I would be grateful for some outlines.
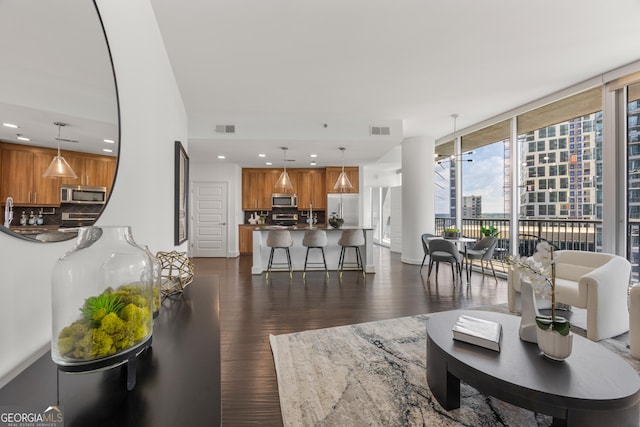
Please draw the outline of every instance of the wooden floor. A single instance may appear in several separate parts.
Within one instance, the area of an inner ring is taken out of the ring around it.
[[[328,280],[322,272],[309,272],[304,282],[301,272],[295,272],[292,281],[286,272],[271,273],[268,283],[264,275],[254,276],[250,275],[251,256],[228,259],[218,258],[194,258],[196,275],[214,272],[220,276],[221,370],[222,426],[282,426],[274,364],[269,343],[269,334],[281,334],[446,310],[504,303],[508,300],[505,280],[495,281],[492,276],[473,273],[470,286],[466,282],[453,285],[451,271],[446,263],[441,267],[437,284],[434,271],[429,282],[426,278],[426,266],[420,274],[418,266],[400,263],[400,255],[380,247],[373,247],[377,274],[368,274],[365,280],[358,272],[344,272],[341,282],[336,272],[331,272]]]

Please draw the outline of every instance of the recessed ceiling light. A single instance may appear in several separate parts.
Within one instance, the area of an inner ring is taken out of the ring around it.
[[[30,141],[30,138],[22,136],[21,134],[17,134],[17,139],[23,141]]]
[[[272,162],[266,162],[265,164],[269,166],[272,165]]]
[[[259,154],[257,155],[262,158],[266,157],[266,154],[261,153]]]
[[[222,155],[218,155],[217,158],[220,159],[226,159],[226,156]]]
[[[106,143],[111,143],[111,144],[115,143],[115,141],[110,139],[104,139],[103,141]]]
[[[3,126],[11,128],[17,128],[20,126],[10,123],[2,123]]]
[[[310,162],[311,167],[312,166],[315,166],[317,164],[315,163],[317,162],[314,161]]]
[[[101,150],[104,152],[112,153],[114,151],[111,149],[105,148]]]
[[[310,157],[313,158],[317,158],[317,154],[311,154]]]

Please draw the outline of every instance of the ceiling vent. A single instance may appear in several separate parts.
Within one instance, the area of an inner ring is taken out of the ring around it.
[[[216,133],[232,134],[235,133],[235,125],[216,125],[215,130]]]
[[[384,126],[371,126],[370,129],[370,135],[375,135],[386,136],[390,135],[390,127]]]

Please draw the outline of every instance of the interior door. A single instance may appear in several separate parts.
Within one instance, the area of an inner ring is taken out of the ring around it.
[[[194,182],[194,206],[193,229],[192,257],[227,257],[227,183],[219,182],[198,182]]]

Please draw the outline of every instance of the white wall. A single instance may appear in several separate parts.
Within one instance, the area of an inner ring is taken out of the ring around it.
[[[227,257],[234,257],[239,256],[238,225],[244,222],[242,207],[242,185],[241,181],[242,175],[242,170],[239,165],[230,163],[218,163],[214,164],[204,163],[197,163],[191,162],[190,167],[190,175],[191,181],[224,182],[228,184],[228,188],[227,237]],[[195,212],[192,207],[190,212]]]
[[[391,213],[391,226],[390,245],[390,249],[392,252],[401,253],[403,248],[402,241],[402,186],[397,186],[390,189]]]
[[[173,174],[174,140],[181,140],[187,149],[187,117],[164,47],[149,0],[97,0],[109,39],[117,75],[121,110],[121,150],[116,182],[111,199],[98,224],[131,225],[135,241],[141,245],[149,245],[152,251],[173,250]],[[48,348],[51,331],[51,306],[50,274],[56,259],[73,246],[73,242],[49,243],[45,244],[23,241],[0,233],[0,269],[2,273],[0,286],[0,387]],[[187,250],[184,243],[178,250]]]

